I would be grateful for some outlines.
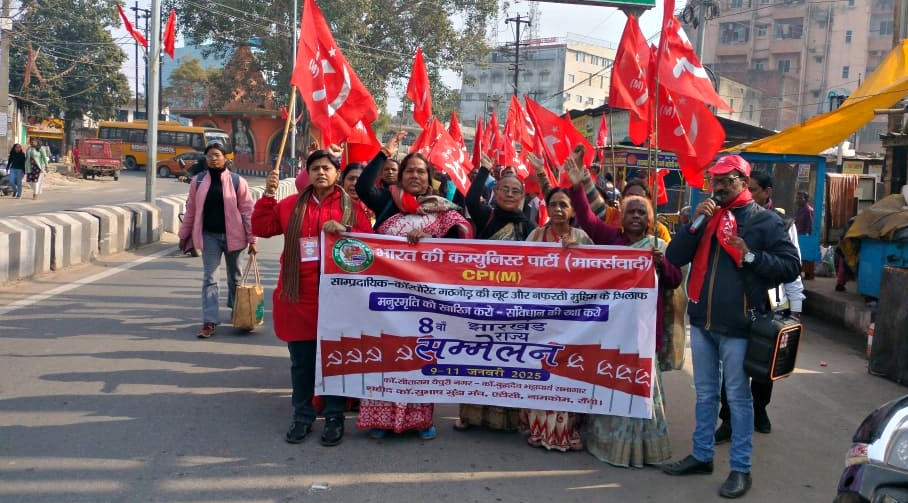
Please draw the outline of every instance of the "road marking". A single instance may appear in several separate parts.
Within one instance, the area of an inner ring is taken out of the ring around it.
[[[179,248],[177,247],[171,247],[142,258],[87,277],[81,278],[70,283],[56,287],[42,293],[33,295],[24,299],[18,300],[0,308],[0,316],[7,314],[19,309],[30,306],[82,286],[90,284],[121,272],[129,270],[143,264],[164,256],[171,254]]]

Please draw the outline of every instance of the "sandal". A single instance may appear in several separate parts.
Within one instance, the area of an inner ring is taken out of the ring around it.
[[[437,434],[435,427],[433,426],[419,432],[419,437],[423,440],[430,440],[436,438]]]
[[[454,421],[453,428],[456,431],[466,431],[472,428],[474,426],[468,422],[467,422],[460,418],[459,418]]]
[[[200,330],[197,335],[198,338],[204,338],[206,339],[212,337],[215,333],[215,323],[204,323],[202,328]]]
[[[368,435],[370,438],[375,439],[382,439],[386,436],[387,432],[387,430],[376,428],[374,428],[369,430]]]

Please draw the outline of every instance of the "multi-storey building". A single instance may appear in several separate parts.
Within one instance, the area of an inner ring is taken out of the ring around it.
[[[564,38],[536,39],[521,43],[519,57],[519,70],[517,74],[516,93],[521,100],[525,94],[550,110],[559,114],[567,110],[591,108],[605,104],[610,82],[611,69],[617,50],[607,42],[572,34]],[[474,126],[477,117],[488,117],[493,110],[502,122],[507,115],[511,95],[515,93],[515,53],[513,45],[495,48],[483,62],[465,65],[458,114],[464,124]]]
[[[784,129],[836,107],[860,85],[861,81],[879,65],[892,48],[895,0],[710,0],[719,6],[719,15],[705,22],[701,60],[711,68],[718,77],[746,83],[762,92],[760,104],[760,126],[778,130]],[[855,147],[862,152],[882,152],[879,136],[886,128],[886,119],[880,116],[853,136]]]

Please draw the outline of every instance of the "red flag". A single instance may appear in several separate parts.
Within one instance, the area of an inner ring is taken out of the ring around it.
[[[448,129],[448,131],[452,138],[456,141],[465,149],[465,143],[461,127],[457,118],[456,111],[452,110],[451,120]]]
[[[472,159],[472,164],[475,166],[479,166],[481,161],[481,156],[484,151],[483,148],[484,147],[483,140],[484,136],[483,127],[483,120],[478,117],[476,124],[476,133],[475,131]]]
[[[344,374],[361,374],[363,371],[363,353],[361,345],[361,341],[359,337],[353,337],[341,336],[341,344],[344,355]]]
[[[616,349],[600,349],[597,354],[589,360],[593,375],[592,383],[604,386],[630,394],[649,398],[651,394],[652,378],[652,358],[640,358],[638,353],[621,353]]]
[[[429,119],[432,115],[432,105],[428,73],[421,47],[417,47],[411,75],[407,87],[406,95],[414,103],[413,117],[417,124],[425,128]]]
[[[494,111],[492,111],[490,119],[487,125],[488,126],[486,134],[490,136],[490,141],[486,144],[487,152],[492,159],[497,164],[501,164],[500,159],[503,155],[504,145],[504,139],[500,131],[497,117]]]
[[[596,362],[600,349],[599,344],[582,344],[578,345],[570,344],[566,344],[563,349],[559,351],[554,359],[556,363],[552,365],[545,360],[541,362],[542,368],[556,375],[570,379],[589,383],[593,383],[595,378]]]
[[[613,66],[608,98],[609,106],[631,110],[641,118],[648,118],[650,114],[650,78],[649,74],[650,60],[650,48],[638,25],[636,18],[629,16],[620,41]]]
[[[383,350],[381,337],[361,334],[361,346],[363,353],[363,367],[362,372],[365,373],[383,372]]]
[[[493,110],[487,122],[486,120],[483,136],[482,144],[484,149],[483,153],[491,154],[492,150],[492,142],[498,127],[497,118]]]
[[[659,135],[658,140],[660,147],[676,153],[679,165],[686,182],[693,186],[701,187],[704,171],[724,144],[725,132],[718,120],[703,102],[684,96],[675,97],[660,85],[660,96]]]
[[[509,128],[514,136],[513,140],[521,144],[524,150],[535,148],[535,128],[531,120],[525,110],[524,110],[516,96],[512,95],[507,118],[506,127]]]
[[[698,58],[679,21],[673,15],[663,21],[657,66],[659,83],[664,86],[676,96],[684,95],[724,110],[733,110],[717,93],[707,72]]]
[[[541,195],[536,198],[539,200],[539,208],[537,220],[537,226],[540,227],[544,226],[549,220],[549,216],[546,203],[544,198]]]
[[[657,205],[661,205],[665,204],[669,202],[664,180],[665,176],[669,174],[669,169],[657,169],[656,173],[657,189]]]
[[[362,162],[367,163],[372,160],[381,148],[381,145],[369,124],[359,121],[352,130],[350,135],[347,139],[347,163],[356,162]]]
[[[347,372],[344,365],[344,349],[341,340],[335,340],[321,339],[319,343],[321,355],[322,375],[326,377],[342,375]]]
[[[605,113],[602,113],[598,132],[597,131],[597,136],[596,147],[604,147],[608,145],[608,133],[606,115]]]
[[[437,358],[433,355],[431,360],[425,360],[418,355],[416,351],[419,337],[403,336],[398,336],[382,333],[380,337],[382,346],[382,352],[383,356],[382,365],[384,372],[394,372],[403,371],[407,372],[422,369],[423,366],[431,365],[437,362]]]
[[[565,129],[566,123],[563,118],[546,109],[527,96],[525,96],[526,110],[532,119],[536,129],[538,137],[542,140],[542,144],[549,158],[554,164],[561,166],[570,153],[570,147],[565,140]]]
[[[288,110],[285,105],[281,105],[281,119],[285,121],[289,117],[289,113]]]
[[[129,20],[122,8],[118,3],[116,6],[120,16],[123,22],[124,28],[139,44],[146,48],[147,48],[147,41],[144,36],[139,30],[135,29]]]
[[[438,134],[437,129],[437,120],[433,117],[431,117],[426,126],[417,137],[414,141],[409,150],[410,153],[417,152],[421,153],[423,156],[428,157],[435,142]]]
[[[172,8],[169,15],[163,34],[163,48],[164,52],[174,59],[174,49],[176,34],[176,16],[175,9]]]
[[[321,132],[326,144],[343,142],[358,121],[372,124],[378,117],[376,105],[371,95],[359,79],[339,49],[321,12],[314,0],[305,0],[295,65],[290,83],[299,89],[303,100],[308,108],[312,122]]]
[[[428,157],[431,162],[449,176],[457,189],[462,195],[466,195],[470,185],[469,174],[473,167],[464,150],[451,136],[447,131],[440,127],[436,127],[436,138]]]
[[[592,145],[586,137],[576,129],[572,120],[569,119],[565,119],[566,124],[564,129],[565,139],[571,152],[576,146],[581,145],[585,147],[583,163],[587,167],[591,165],[595,156],[595,151]]]

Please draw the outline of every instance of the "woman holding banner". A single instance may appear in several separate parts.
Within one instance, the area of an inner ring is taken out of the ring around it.
[[[520,412],[525,415],[525,421],[529,432],[528,442],[532,447],[540,446],[550,450],[556,450],[564,452],[571,450],[578,451],[583,449],[580,427],[582,416],[576,413],[551,410],[525,409]],[[527,241],[560,243],[565,247],[576,245],[589,245],[593,242],[583,230],[572,226],[574,213],[568,190],[556,186],[547,193],[545,200],[550,220],[544,226],[537,228],[528,236]]]
[[[569,195],[577,213],[577,224],[589,234],[593,242],[598,245],[619,245],[651,250],[658,277],[659,294],[657,298],[656,353],[658,359],[667,345],[664,341],[664,302],[665,292],[677,288],[682,282],[681,270],[664,259],[665,241],[652,235],[654,213],[651,201],[643,197],[630,195],[622,200],[622,227],[618,228],[606,224],[595,216],[590,208],[582,185],[585,169],[570,158],[565,163],[573,185]],[[588,451],[600,460],[616,466],[633,467],[662,464],[671,458],[669,439],[659,372],[660,362],[655,362],[653,370],[653,417],[649,419],[602,415],[589,415],[584,426],[584,442]]]
[[[266,238],[283,234],[284,240],[279,279],[273,295],[274,329],[276,336],[287,343],[291,361],[292,403],[293,410],[291,426],[284,438],[288,443],[301,443],[309,433],[316,418],[316,410],[312,403],[315,384],[316,348],[316,328],[318,323],[319,241],[321,232],[335,233],[349,231],[372,233],[370,220],[348,195],[336,184],[340,167],[339,149],[314,151],[306,160],[306,170],[299,175],[296,181],[298,193],[277,201],[275,195],[279,182],[279,175],[275,170],[268,176],[264,196],[256,202],[252,215],[252,231],[257,236]],[[347,399],[339,396],[323,396],[325,424],[321,438],[322,445],[331,446],[341,443],[344,431],[344,411]]]
[[[492,191],[493,203],[491,207],[484,202],[482,197],[486,183],[492,169],[492,159],[484,153],[481,158],[481,167],[472,182],[465,199],[465,204],[475,227],[475,233],[478,239],[522,241],[534,230],[535,225],[529,221],[523,212],[524,194],[524,185],[512,170],[503,170]],[[520,409],[487,405],[461,404],[459,408],[459,416],[454,425],[454,430],[463,431],[475,426],[480,426],[495,430],[514,431],[520,427]]]
[[[472,238],[472,229],[469,223],[459,212],[459,207],[433,191],[434,167],[424,156],[416,152],[408,154],[402,161],[398,175],[398,184],[387,188],[375,186],[380,171],[386,159],[393,157],[403,136],[399,133],[388,142],[365,169],[356,183],[356,190],[363,202],[377,214],[376,231],[381,234],[406,237],[410,244],[415,244],[422,238]],[[365,399],[361,401],[357,428],[369,430],[369,436],[376,439],[384,438],[389,430],[398,433],[415,429],[423,440],[433,439],[436,435],[433,404],[399,403]]]

